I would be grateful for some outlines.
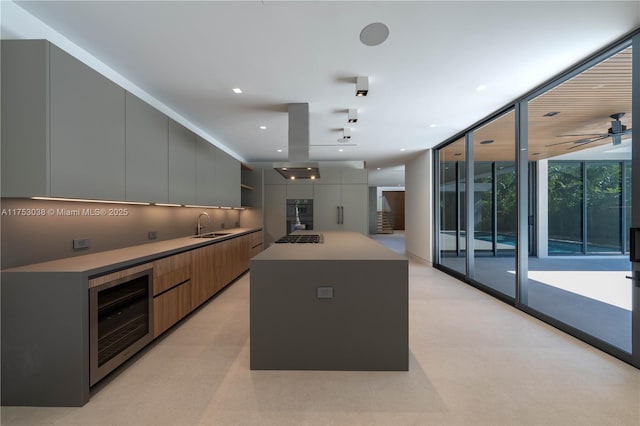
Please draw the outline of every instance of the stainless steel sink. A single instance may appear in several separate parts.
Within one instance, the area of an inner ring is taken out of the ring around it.
[[[213,238],[220,237],[232,234],[230,233],[218,232],[215,232],[211,233],[197,235],[192,238]]]

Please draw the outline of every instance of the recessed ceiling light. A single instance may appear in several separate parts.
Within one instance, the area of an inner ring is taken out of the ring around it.
[[[343,149],[339,149],[339,152],[343,152],[344,150]]]
[[[476,89],[476,91],[484,91],[487,87],[486,85],[482,84],[483,85],[479,85]]]
[[[430,128],[434,128],[437,127],[437,124],[430,124],[429,126]]]
[[[267,127],[263,125],[259,127],[261,128],[260,129],[264,130],[268,128]]]
[[[378,166],[377,170],[381,170],[380,166],[379,168]]]
[[[277,152],[281,153],[282,151],[282,149],[277,149]]]
[[[234,88],[232,89],[234,93],[238,94],[242,93],[242,90],[239,88]]]
[[[400,151],[405,151],[405,148],[401,148]]]

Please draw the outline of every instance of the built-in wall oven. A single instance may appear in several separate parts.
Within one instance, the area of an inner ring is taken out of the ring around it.
[[[287,213],[287,234],[299,230],[313,230],[313,199],[287,199],[286,211]]]
[[[149,343],[153,338],[152,322],[153,318],[152,265],[147,264],[89,279],[89,286],[90,382],[92,386],[117,367]]]

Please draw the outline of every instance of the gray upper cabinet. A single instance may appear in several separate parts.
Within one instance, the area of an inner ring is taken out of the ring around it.
[[[41,40],[2,40],[1,45],[1,91],[2,117],[1,134],[2,138],[1,149],[1,169],[2,197],[17,197],[46,196],[50,195],[49,176],[49,139],[48,126],[49,118],[48,85],[49,79],[48,42]]]
[[[196,165],[195,134],[170,118],[169,123],[169,202],[177,204],[195,204],[196,196]]]
[[[125,200],[125,90],[55,46],[50,44],[50,155],[51,195],[57,197],[65,197],[116,200]]]
[[[126,96],[126,201],[135,201],[163,203],[168,203],[168,119],[165,115],[127,91]]]
[[[215,178],[216,198],[220,206],[239,207],[241,203],[241,174],[240,161],[221,150],[217,149],[215,164]]]
[[[120,200],[125,198],[125,93],[123,89],[47,41],[2,40],[2,197],[53,196],[57,197]]]
[[[196,135],[196,203],[202,205],[215,206],[219,201],[216,196],[216,187],[218,184],[215,171],[216,167],[217,148],[205,140]]]
[[[22,197],[45,196],[159,203],[192,204],[240,207],[240,162],[212,145],[192,132],[46,40],[1,40],[2,119],[1,170],[1,197]]]

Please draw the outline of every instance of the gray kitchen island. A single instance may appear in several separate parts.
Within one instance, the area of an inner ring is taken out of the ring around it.
[[[322,232],[322,243],[289,243],[275,244],[250,260],[250,353],[252,370],[344,370],[407,371],[409,358],[408,337],[408,262],[405,257],[391,251],[362,234],[351,232]],[[310,230],[302,234],[315,234]]]

